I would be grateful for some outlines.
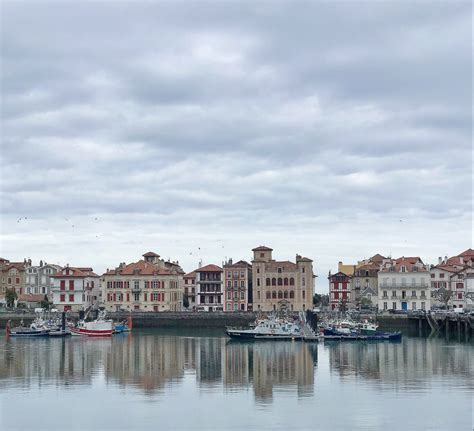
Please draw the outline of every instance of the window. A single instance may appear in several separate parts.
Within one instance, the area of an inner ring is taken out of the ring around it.
[[[388,297],[388,292],[387,291],[383,291],[383,297],[386,298]]]
[[[241,270],[240,275],[241,278],[245,278],[245,273],[246,272],[242,271]]]
[[[397,306],[396,308],[396,302],[392,302],[392,309],[395,310],[396,310]]]
[[[65,290],[65,280],[61,280],[60,283],[60,290]]]
[[[277,270],[278,273],[282,273],[282,269],[280,266]]]
[[[261,268],[257,267],[257,273],[260,273],[260,269]]]
[[[432,273],[430,276],[432,277],[430,278],[435,278],[435,274]]]
[[[271,284],[270,278],[266,278],[266,286],[270,286]]]
[[[425,302],[421,302],[421,309],[424,310],[425,310]]]
[[[425,291],[421,291],[421,298],[425,298]]]
[[[65,302],[65,294],[61,294],[60,297],[60,302]]]
[[[257,291],[257,299],[260,300],[260,291]]]
[[[229,270],[227,273],[227,278],[231,278],[232,276],[232,274]]]
[[[286,289],[284,292],[284,299],[288,299],[288,292]]]
[[[260,278],[257,278],[257,286],[260,286]]]
[[[460,301],[461,300],[463,299],[463,295],[460,291],[457,295],[457,297]]]
[[[238,278],[238,271],[234,271],[233,273],[233,277],[236,278]]]
[[[302,281],[302,286],[305,286],[305,279],[303,276]]]
[[[260,257],[263,258],[265,256],[264,253],[260,253]]]
[[[463,283],[456,283],[456,289],[463,289]]]
[[[74,302],[74,294],[69,294],[69,302]]]
[[[278,286],[282,286],[283,285],[283,281],[282,278],[278,278]]]
[[[406,272],[406,267],[404,266],[401,267],[401,272]]]
[[[278,299],[283,299],[283,292],[282,291],[278,291]]]
[[[396,297],[396,292],[394,289],[392,292],[392,297]]]
[[[417,295],[416,296],[416,291],[414,290],[412,290],[412,297],[416,297]]]
[[[415,311],[416,309],[416,302],[412,302],[412,310]]]
[[[241,280],[240,287],[243,288],[245,287],[245,281],[243,280]]]
[[[302,273],[305,273],[305,267],[302,268]]]
[[[276,286],[276,278],[272,278],[272,286]]]
[[[267,291],[266,294],[266,299],[271,299],[271,295],[270,291]]]
[[[272,293],[272,299],[276,299],[277,297],[277,293],[278,292],[274,291]]]
[[[134,293],[134,301],[139,301],[140,297],[140,294],[138,293]]]
[[[134,283],[134,289],[139,289],[140,284],[139,280],[135,280]]]
[[[284,280],[284,285],[287,286],[288,286],[288,278],[285,277]]]
[[[444,278],[445,274],[444,273],[440,273],[440,278]]]
[[[387,302],[384,302],[383,305],[383,310],[387,310],[388,308]]]
[[[234,280],[234,287],[237,288],[238,286],[238,280]]]
[[[233,287],[232,286],[231,280],[228,280],[227,283],[227,287],[229,288]]]
[[[292,276],[289,281],[290,286],[294,286],[294,279]]]
[[[302,298],[305,299],[305,292],[303,289],[302,294]]]
[[[69,280],[69,290],[74,290],[74,280]]]
[[[294,291],[290,291],[289,295],[290,299],[294,299]]]

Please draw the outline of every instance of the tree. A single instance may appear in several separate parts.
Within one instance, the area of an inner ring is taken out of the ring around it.
[[[183,307],[187,309],[188,307],[189,309],[189,299],[187,294],[185,294],[187,293],[183,294]]]
[[[17,298],[18,297],[15,290],[13,289],[7,289],[6,292],[5,296],[6,302],[8,307],[13,308],[15,301]]]
[[[47,296],[48,295],[45,295],[43,300],[41,301],[40,306],[45,310],[49,310],[52,304],[49,300]]]
[[[313,305],[318,307],[322,306],[326,306],[329,305],[329,296],[325,294],[321,294],[315,293],[313,297]]]

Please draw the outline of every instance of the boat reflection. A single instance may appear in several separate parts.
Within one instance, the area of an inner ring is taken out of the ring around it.
[[[110,339],[81,339],[9,340],[4,346],[0,360],[0,389],[5,381],[20,386],[61,384],[67,386],[91,384],[95,376],[103,375],[107,384],[114,383],[122,387],[132,386],[149,395],[179,382],[186,377],[195,378],[202,391],[223,385],[225,391],[240,391],[252,386],[257,400],[266,401],[271,400],[274,390],[295,387],[298,395],[313,394],[314,370],[317,360],[317,346],[296,342],[256,342],[246,343],[232,342],[221,336],[205,336],[189,337],[145,331],[116,337]]]

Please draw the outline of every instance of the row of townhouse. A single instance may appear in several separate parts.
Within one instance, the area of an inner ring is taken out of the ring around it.
[[[55,307],[61,311],[78,311],[101,305],[108,311],[149,311],[153,312],[180,311],[185,308],[201,311],[270,311],[286,309],[290,311],[303,311],[312,307],[315,276],[313,270],[313,261],[297,254],[294,262],[273,259],[273,249],[260,245],[252,250],[253,258],[250,263],[242,259],[236,262],[230,259],[223,263],[222,267],[214,264],[202,265],[186,275],[178,262],[164,261],[154,252],[146,252],[139,261],[127,264],[123,262],[113,269],[109,269],[101,276],[97,275],[91,267],[61,267],[40,262],[40,266],[32,266],[30,260],[23,263],[11,263],[4,259],[6,278],[4,292],[8,289],[15,289],[19,295],[30,295],[40,302],[46,294]]]
[[[352,308],[362,308],[368,306],[376,307],[380,310],[427,310],[434,306],[445,305],[452,308],[472,308],[474,304],[474,252],[471,248],[456,256],[440,258],[437,265],[425,265],[420,257],[407,257],[403,256],[397,259],[387,258],[379,254],[359,262],[355,265],[345,265],[339,261],[337,274],[329,274],[330,307],[334,310],[344,310]]]

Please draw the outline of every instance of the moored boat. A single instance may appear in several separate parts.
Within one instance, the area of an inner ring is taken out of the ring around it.
[[[266,319],[259,319],[256,323],[254,327],[246,328],[232,328],[228,327],[225,331],[228,336],[235,339],[258,340],[301,340],[303,337],[303,332],[301,326],[286,319],[282,319],[273,316]]]
[[[105,313],[100,313],[97,319],[93,321],[89,321],[81,320],[74,326],[70,326],[69,329],[72,335],[82,336],[97,337],[107,337],[112,336],[113,332],[113,324],[112,320],[105,320]]]
[[[6,327],[6,333],[7,337],[39,337],[48,336],[49,329],[43,328],[29,327],[25,327],[22,325],[18,327],[11,328],[11,321],[9,320]]]

